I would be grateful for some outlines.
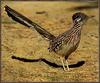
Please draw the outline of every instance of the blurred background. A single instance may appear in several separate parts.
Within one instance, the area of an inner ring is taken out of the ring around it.
[[[55,2],[47,1],[2,1],[1,6],[2,26],[1,33],[2,39],[1,43],[2,47],[1,66],[2,75],[1,73],[2,78],[1,78],[3,82],[54,82],[68,82],[66,81],[73,82],[98,82],[99,76],[99,46],[99,17],[98,1],[92,2],[88,2],[86,1],[82,2],[62,1],[53,1]],[[86,62],[82,65],[83,66],[70,68],[70,71],[66,71],[66,72],[60,67],[54,65],[54,64],[61,65],[61,63],[58,57],[59,56],[54,53],[49,53],[48,49],[49,42],[45,40],[34,30],[29,29],[26,27],[14,21],[10,18],[7,15],[4,9],[4,5],[9,5],[8,6],[22,14],[38,24],[42,27],[50,32],[56,36],[60,34],[69,29],[72,23],[72,19],[71,18],[74,13],[79,12],[79,11],[87,14],[88,15],[92,15],[96,16],[93,18],[96,20],[91,19],[87,22],[83,28],[81,36],[81,40],[80,44],[78,48],[68,59],[69,64],[74,64],[80,61]],[[43,58],[42,61],[38,61],[39,58]],[[53,65],[52,67],[50,64],[51,62]]]

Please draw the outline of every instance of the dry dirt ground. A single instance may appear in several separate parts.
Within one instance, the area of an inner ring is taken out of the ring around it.
[[[98,43],[99,37],[99,32],[98,34],[99,25],[98,21],[99,22],[98,18],[99,16],[97,7],[87,7],[93,5],[93,3],[87,2],[66,2],[62,1],[58,2],[30,2],[24,2],[16,1],[18,2],[11,1],[5,2],[7,1],[3,1],[2,4],[2,29],[1,33],[2,37],[2,43],[1,41],[2,47],[2,52],[1,50],[2,55],[1,58],[2,58],[1,62],[2,74],[2,81],[17,82],[64,82],[62,81],[68,82],[66,81],[75,82],[73,81],[80,82],[86,82],[84,81],[93,82],[97,82],[99,74],[98,75],[99,69],[99,50],[98,52],[99,46],[98,48],[99,42]],[[68,59],[68,61],[70,65],[74,65],[73,67],[71,66],[70,71],[63,71],[62,67],[57,66],[57,65],[61,65],[61,62],[58,57],[59,56],[54,53],[49,53],[48,49],[49,42],[45,40],[34,30],[29,29],[26,27],[14,21],[10,18],[9,18],[4,10],[4,5],[7,5],[24,15],[33,21],[37,23],[50,32],[56,36],[69,29],[72,22],[71,17],[74,13],[80,11],[85,13],[88,15],[95,15],[95,20],[92,19],[87,22],[83,28],[81,36],[81,40],[80,44],[78,48]],[[81,63],[84,62],[84,64],[78,67],[78,66],[75,67],[75,64],[80,61]],[[38,58],[44,58],[40,61],[39,61],[35,59],[40,59]],[[83,8],[80,9],[81,5]],[[12,56],[16,56],[14,57],[12,59]]]

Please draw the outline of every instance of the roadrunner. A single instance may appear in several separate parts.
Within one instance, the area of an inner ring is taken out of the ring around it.
[[[76,12],[78,13],[73,14],[72,19],[73,23],[72,24],[71,29],[70,29],[59,35],[57,37],[53,35],[49,32],[47,31],[37,24],[33,22],[21,14],[11,8],[6,5],[5,8],[6,13],[7,11],[8,16],[12,18],[14,20],[28,27],[28,28],[35,29],[39,34],[48,39],[50,43],[49,46],[49,52],[54,52],[58,54],[61,60],[64,71],[65,69],[66,71],[65,64],[67,65],[67,69],[69,70],[68,62],[67,59],[70,54],[76,50],[79,44],[80,40],[82,27],[86,21],[90,18],[94,16],[88,16],[85,14],[81,12]]]

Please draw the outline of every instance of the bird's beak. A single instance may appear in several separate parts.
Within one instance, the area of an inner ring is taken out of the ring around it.
[[[88,16],[88,19],[91,19],[92,17],[92,19],[96,16],[91,15],[93,16]]]
[[[91,15],[93,16],[88,16],[88,19],[91,19],[96,22],[98,21],[94,18],[96,16]]]

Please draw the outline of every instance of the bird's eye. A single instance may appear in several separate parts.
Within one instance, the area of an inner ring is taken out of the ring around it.
[[[81,21],[81,18],[79,18],[78,17],[77,22]]]

